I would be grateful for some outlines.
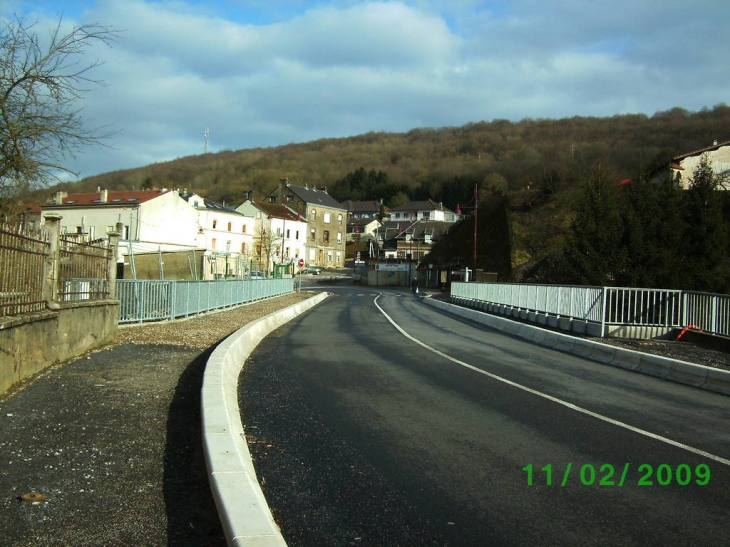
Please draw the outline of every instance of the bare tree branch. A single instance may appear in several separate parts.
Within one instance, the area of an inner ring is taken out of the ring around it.
[[[58,172],[64,172],[77,175],[63,163],[87,145],[103,145],[112,134],[103,132],[103,128],[90,128],[81,114],[79,103],[92,88],[105,85],[103,81],[90,78],[90,72],[102,63],[97,60],[88,63],[85,56],[91,46],[99,42],[109,46],[119,37],[110,27],[95,24],[76,26],[66,33],[62,32],[61,19],[44,41],[37,33],[35,24],[30,24],[24,19],[17,18],[7,24],[0,34],[0,196],[8,196],[24,190],[40,187],[59,181]]]

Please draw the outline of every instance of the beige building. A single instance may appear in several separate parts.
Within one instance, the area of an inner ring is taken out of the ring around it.
[[[291,185],[287,178],[282,178],[277,189],[268,196],[267,202],[284,204],[307,221],[306,249],[304,257],[307,266],[314,266],[326,268],[344,268],[346,237],[347,209],[340,203],[327,193],[326,189],[319,189],[312,187]]]

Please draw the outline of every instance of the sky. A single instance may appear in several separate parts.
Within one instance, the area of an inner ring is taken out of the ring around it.
[[[479,121],[537,119],[643,113],[649,115],[676,107],[696,111],[730,101],[730,73],[727,53],[730,49],[730,3],[726,0],[613,0],[605,3],[580,0],[415,0],[381,1],[325,0],[36,0],[0,0],[0,17],[24,16],[41,33],[56,26],[98,24],[112,27],[119,37],[110,47],[95,43],[86,52],[85,62],[103,61],[89,75],[105,83],[84,94],[82,115],[90,126],[111,128],[114,134],[105,147],[90,146],[63,162],[80,178],[210,152],[266,147],[374,132],[403,132],[422,127],[451,127]]]

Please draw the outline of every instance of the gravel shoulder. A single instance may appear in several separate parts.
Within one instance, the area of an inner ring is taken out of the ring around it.
[[[119,343],[49,369],[0,397],[0,523],[0,546],[9,547],[32,545],[65,546],[226,546],[225,539],[208,485],[200,427],[200,391],[206,360],[217,343],[247,323],[304,300],[316,293],[302,292],[260,301],[237,308],[180,321],[130,326],[120,329]],[[34,499],[42,502],[22,501],[25,494],[35,494]]]

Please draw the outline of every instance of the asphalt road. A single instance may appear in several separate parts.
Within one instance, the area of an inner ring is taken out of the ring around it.
[[[240,384],[242,417],[263,490],[289,546],[376,545],[383,546],[468,545],[626,545],[730,545],[730,398],[599,364],[537,346],[432,310],[412,293],[347,287],[265,339],[246,365]]]

